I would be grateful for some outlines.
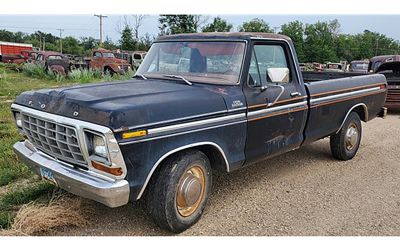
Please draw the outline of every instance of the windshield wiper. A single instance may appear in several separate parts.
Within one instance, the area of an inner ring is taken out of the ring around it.
[[[192,83],[186,79],[182,76],[178,75],[164,75],[162,76],[176,79],[180,79],[184,81],[186,83],[191,86],[194,84]]]
[[[138,76],[145,80],[149,79],[148,78],[142,74],[135,74],[134,77],[137,77]]]

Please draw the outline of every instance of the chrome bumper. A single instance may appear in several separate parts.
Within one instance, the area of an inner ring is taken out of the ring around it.
[[[64,163],[48,156],[41,152],[36,150],[28,141],[22,141],[14,144],[13,148],[19,159],[32,169],[37,174],[40,176],[40,169],[43,168],[50,170],[53,174],[57,185],[58,186],[67,191],[80,196],[97,201],[111,207],[117,207],[127,204],[129,200],[129,183],[125,180],[114,181],[109,181],[99,177],[84,170],[75,169]]]

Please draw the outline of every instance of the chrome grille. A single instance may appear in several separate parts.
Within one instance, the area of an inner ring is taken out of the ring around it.
[[[36,117],[26,113],[22,113],[22,127],[30,142],[34,144],[34,146],[46,153],[60,160],[63,160],[70,163],[86,166],[86,162],[81,151],[76,130],[74,127],[56,123],[42,118]]]

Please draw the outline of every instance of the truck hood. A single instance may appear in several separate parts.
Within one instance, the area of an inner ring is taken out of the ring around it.
[[[227,110],[224,98],[216,91],[214,87],[199,84],[191,86],[176,81],[151,79],[147,80],[132,79],[127,81],[108,83],[102,83],[82,85],[64,88],[39,90],[25,92],[17,97],[15,103],[50,113],[90,122],[108,127],[114,130],[124,128],[160,122],[220,111]]]

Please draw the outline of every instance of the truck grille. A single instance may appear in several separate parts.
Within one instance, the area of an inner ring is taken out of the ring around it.
[[[388,102],[400,102],[400,87],[397,88],[393,86],[394,87],[389,87],[388,92],[388,94],[386,100]]]
[[[29,140],[34,146],[57,159],[66,161],[73,164],[77,164],[83,166],[87,165],[82,153],[80,147],[76,130],[74,127],[68,126],[50,121],[30,115],[31,114],[22,113],[22,127]]]

